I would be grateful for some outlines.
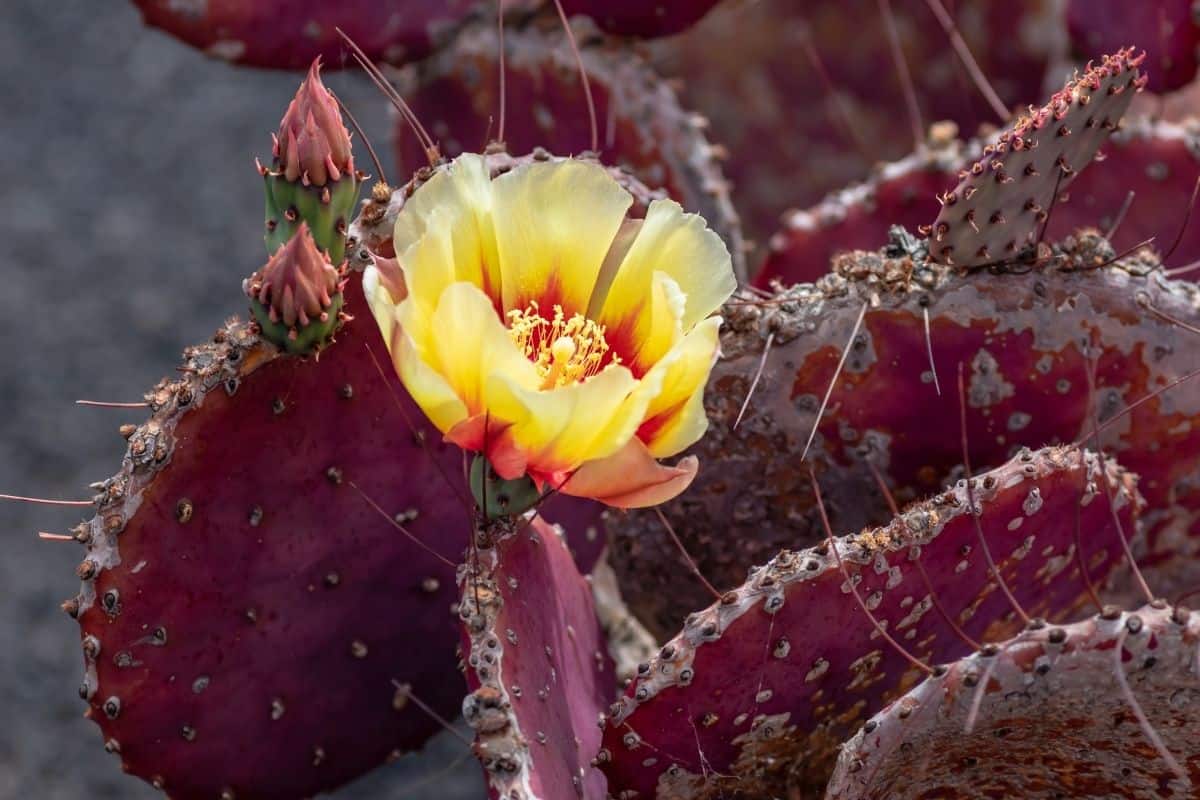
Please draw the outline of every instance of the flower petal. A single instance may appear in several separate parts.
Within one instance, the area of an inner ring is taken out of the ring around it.
[[[627,368],[611,366],[584,382],[546,390],[533,390],[519,386],[506,372],[497,370],[489,381],[488,390],[489,407],[493,416],[511,424],[499,446],[515,448],[525,453],[529,471],[543,474],[574,469],[585,461],[606,456],[616,451],[631,438],[642,415],[629,413],[628,405],[631,395],[639,385]]]
[[[684,457],[674,466],[662,465],[654,459],[641,441],[635,438],[619,451],[606,458],[587,462],[572,474],[559,488],[562,493],[574,496],[593,498],[607,505],[620,508],[636,508],[656,505],[674,498],[688,487],[698,471],[698,461],[695,456]]]
[[[380,256],[373,256],[372,263],[364,272],[362,281],[364,293],[371,311],[379,327],[384,341],[391,350],[396,305],[407,297],[407,289],[404,283],[403,274],[396,260]]]
[[[567,316],[586,312],[603,262],[633,199],[601,166],[587,162],[568,160],[533,164],[497,177],[492,183],[493,208],[492,213],[501,268],[501,282],[504,310],[523,309],[534,300],[547,312],[555,304],[560,304]]]
[[[475,285],[468,283],[454,283],[444,290],[434,314],[425,318],[410,298],[398,306],[397,316],[401,326],[412,339],[422,359],[450,385],[472,416],[483,413],[491,407],[487,393],[488,377],[494,373],[503,375],[516,386],[534,388],[541,382],[535,366],[518,350],[507,329],[499,319],[490,299]]]
[[[672,278],[687,298],[681,322],[684,331],[690,330],[696,323],[716,310],[732,293],[736,287],[729,252],[719,236],[707,228],[704,219],[698,215],[684,213],[678,203],[665,199],[652,201],[638,236],[632,244],[595,318],[613,330],[629,323],[629,318],[640,316],[651,288],[654,272],[664,272]]]
[[[722,321],[720,317],[710,317],[701,321],[685,336],[643,377],[643,381],[660,380],[661,388],[647,409],[637,434],[655,458],[662,458],[676,454],[697,441],[707,429],[708,420],[703,401],[704,390],[719,348],[719,329]]]
[[[467,408],[448,382],[422,359],[412,339],[397,325],[392,325],[392,337],[389,348],[396,371],[412,398],[440,431],[445,432],[450,430],[468,416]]]
[[[634,328],[622,327],[611,332],[611,345],[624,348],[631,360],[631,367],[636,374],[646,374],[682,338],[686,329],[682,322],[686,304],[686,297],[675,280],[663,272],[654,272],[648,294],[648,303],[637,317],[625,321],[634,323]]]
[[[394,249],[404,266],[410,289],[428,309],[434,307],[442,291],[452,282],[468,282],[477,286],[488,296],[498,301],[500,294],[500,273],[492,215],[492,185],[486,164],[480,156],[467,153],[440,169],[407,200],[397,216],[393,237]],[[410,249],[431,237],[443,238],[440,250],[449,255],[436,263],[414,264]]]
[[[402,251],[397,251],[409,300],[417,306],[412,313],[419,311],[422,316],[428,317],[434,313],[446,288],[457,282],[453,239],[450,230],[461,222],[462,212],[458,209],[448,206],[432,210],[427,217],[432,226],[428,232]]]

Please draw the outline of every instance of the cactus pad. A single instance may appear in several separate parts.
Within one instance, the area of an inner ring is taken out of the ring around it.
[[[134,0],[147,24],[164,31],[211,56],[238,64],[279,69],[306,69],[313,59],[321,56],[333,69],[353,64],[335,28],[340,27],[373,59],[399,65],[423,58],[451,38],[455,29],[472,16],[493,14],[495,5],[475,0],[346,0],[334,4],[315,0],[208,0],[198,3],[182,3],[177,0]],[[509,11],[527,10],[539,4],[536,0],[505,0]]]
[[[838,742],[883,704],[904,691],[919,673],[881,638],[855,601],[828,544],[800,552],[784,551],[711,606],[689,617],[684,629],[646,665],[610,714],[599,759],[612,796],[655,796],[714,798],[734,787],[746,796],[783,796],[822,785]],[[970,497],[979,510],[976,518],[1010,590],[1031,615],[1060,620],[1084,602],[1086,585],[1077,566],[1082,555],[1093,581],[1101,581],[1122,556],[1112,514],[1098,483],[1106,480],[1126,531],[1133,529],[1137,505],[1135,479],[1108,460],[1103,472],[1098,457],[1073,448],[1050,448],[1022,455],[994,471],[977,476]],[[958,658],[970,649],[942,619],[914,563],[918,556],[926,568],[942,608],[972,637],[986,641],[1012,634],[1020,625],[992,577],[972,518],[966,483],[911,507],[888,525],[834,542],[866,605],[896,639],[928,664]],[[1074,519],[1080,517],[1080,550],[1076,550]]]
[[[746,277],[740,226],[729,199],[729,189],[716,158],[718,150],[708,143],[701,118],[681,107],[673,90],[638,56],[610,46],[589,43],[581,52],[596,105],[601,161],[627,169],[652,188],[661,188],[688,210],[701,214],[728,244],[739,277]],[[589,114],[573,55],[560,29],[530,28],[506,31],[506,117],[504,135],[509,153],[526,153],[540,147],[559,154],[578,154],[591,149]],[[482,146],[489,136],[499,136],[500,81],[498,35],[494,24],[477,24],[464,31],[448,49],[408,72],[410,82],[402,88],[411,106],[439,142],[444,155],[452,157]],[[411,168],[426,161],[423,148],[401,120],[395,133],[398,162]]]
[[[368,345],[386,364],[386,353],[354,275],[346,289],[347,309],[361,309],[317,360],[282,356],[241,322],[228,323],[211,343],[188,350],[183,379],[156,387],[154,416],[132,433],[122,471],[105,484],[105,503],[86,529],[89,553],[79,572],[86,580],[77,604],[88,670],[83,691],[110,750],[118,752],[124,769],[159,785],[174,798],[300,797],[332,788],[385,761],[393,751],[417,748],[439,726],[414,705],[397,702],[392,680],[410,683],[420,698],[446,714],[456,712],[460,689],[445,677],[453,670],[456,633],[450,606],[456,599],[453,570],[440,559],[459,560],[470,527],[464,504],[429,461],[427,446],[453,478],[461,456],[444,445],[392,377],[384,381],[371,363]],[[364,498],[377,504],[422,542],[410,540]],[[419,423],[419,443],[404,417]]]
[[[838,2],[798,2],[791,0],[721,3],[691,29],[678,36],[651,43],[654,62],[665,76],[679,76],[681,98],[688,107],[702,110],[711,122],[710,136],[729,150],[725,170],[735,188],[735,201],[747,236],[764,246],[788,208],[808,208],[829,193],[863,179],[873,164],[900,159],[914,147],[901,83],[890,53],[887,27],[876,0],[842,0]],[[1007,106],[1036,102],[1042,95],[1044,76],[1064,37],[1045,34],[1062,27],[1058,0],[957,0],[951,3],[969,47]],[[963,70],[944,33],[922,1],[891,2],[924,121],[953,120],[967,138],[975,135],[980,123],[996,121]],[[805,51],[810,43],[828,77],[828,85]]]
[[[930,255],[943,263],[968,267],[992,264],[1013,259],[1036,241],[1060,192],[1068,188],[1074,176],[1084,169],[1119,124],[1134,95],[1145,83],[1137,68],[1143,58],[1127,48],[1107,57],[1070,81],[1044,106],[1021,117],[984,149],[982,158],[962,173],[958,187],[941,197],[943,206],[931,228]]]
[[[832,257],[839,252],[876,249],[887,242],[890,227],[897,224],[913,231],[939,211],[935,197],[956,186],[958,173],[968,153],[978,154],[978,145],[961,143],[942,126],[931,135],[925,147],[899,161],[877,167],[868,180],[828,195],[813,208],[785,213],[781,230],[771,237],[765,262],[755,277],[755,284],[765,287],[775,280],[785,285],[815,281],[829,273]]]
[[[1063,202],[1056,206],[1047,235],[1053,237],[1074,233],[1077,228],[1090,225],[1105,230],[1120,221],[1111,243],[1119,252],[1152,238],[1155,249],[1162,253],[1171,248],[1188,218],[1188,206],[1200,172],[1200,139],[1194,124],[1176,124],[1140,117],[1128,118],[1103,148],[1104,160],[1085,171],[1073,182]],[[1194,213],[1167,263],[1167,267],[1176,267],[1200,261],[1200,227]],[[1118,217],[1130,191],[1134,194],[1122,221]]]
[[[944,675],[929,678],[873,718],[843,749],[826,800],[1052,796],[1145,799],[1194,797],[1195,786],[1200,784],[1200,720],[1194,709],[1200,690],[1195,663],[1200,634],[1200,614],[1154,605],[1129,613],[1113,611],[1070,625],[1025,632],[987,652],[978,652],[953,664]],[[1185,770],[1191,783],[1180,778],[1152,743],[1137,717],[1140,710],[1171,757]]]
[[[1158,93],[1175,90],[1193,81],[1197,70],[1197,49],[1200,45],[1200,19],[1195,0],[1144,0],[1135,7],[1122,0],[1068,0],[1066,14],[1067,27],[1073,49],[1082,57],[1095,52],[1107,52],[1130,45],[1147,53],[1148,90]]]
[[[686,29],[703,17],[720,0],[562,0],[563,9],[569,14],[582,14],[591,17],[603,30],[619,36],[654,37],[671,35]]]
[[[1190,283],[1164,280],[1151,253],[1143,251],[1101,269],[1091,268],[1115,255],[1098,235],[1065,239],[1055,250],[1056,258],[1023,274],[982,272],[970,274],[909,258],[858,252],[837,258],[835,274],[765,299],[747,296],[727,304],[721,345],[725,356],[715,367],[705,398],[711,424],[707,436],[692,448],[702,467],[688,494],[662,508],[702,571],[722,591],[741,582],[747,565],[764,561],[780,548],[813,545],[820,537],[801,453],[812,435],[808,459],[819,473],[837,532],[854,530],[889,516],[864,459],[877,465],[902,503],[938,491],[962,461],[955,379],[958,363],[964,364],[970,453],[977,468],[1002,463],[1021,447],[1076,441],[1089,433],[1087,365],[1098,357],[1096,405],[1102,421],[1197,367],[1191,335],[1149,312],[1151,306],[1193,326],[1200,324],[1200,292]],[[1104,431],[1101,441],[1142,478],[1139,487],[1151,506],[1148,561],[1193,557],[1200,548],[1200,529],[1190,536],[1197,492],[1187,490],[1200,466],[1200,433],[1191,422],[1200,411],[1200,382],[1193,379],[1146,403]],[[686,569],[656,515],[636,512],[611,519],[613,565],[629,605],[656,635],[678,628],[685,614],[706,602],[707,594]],[[864,316],[818,425],[818,411],[860,313]],[[1200,575],[1162,564],[1164,580],[1200,582]],[[763,371],[739,425],[734,426],[761,363]],[[923,329],[926,312],[931,326],[928,342]],[[930,367],[930,344],[939,382]]]
[[[491,526],[460,573],[463,654],[471,692],[463,702],[464,717],[476,732],[475,752],[486,772],[491,798],[523,797],[529,800],[604,799],[604,776],[588,763],[601,742],[596,722],[615,690],[616,678],[597,619],[588,580],[580,574],[559,532],[538,517],[530,524],[510,518]]]
[[[387,367],[386,350],[367,311],[356,273],[346,287],[347,308],[357,314],[318,359],[289,359],[237,321],[220,329],[214,342],[189,350],[183,380],[155,388],[153,417],[131,434],[123,471],[104,484],[101,512],[79,532],[90,550],[79,571],[85,579],[82,593],[68,604],[82,627],[87,677],[82,689],[110,750],[119,754],[123,767],[180,798],[304,797],[338,786],[402,751],[418,747],[440,726],[394,688],[398,680],[444,716],[458,713],[462,685],[452,678],[458,638],[451,609],[457,598],[453,562],[461,557],[470,531],[465,481],[459,494],[444,480],[460,478],[461,453],[443,444],[388,369],[382,380],[366,347]],[[552,517],[588,518],[590,506],[556,504]],[[407,535],[370,504],[392,514]]]

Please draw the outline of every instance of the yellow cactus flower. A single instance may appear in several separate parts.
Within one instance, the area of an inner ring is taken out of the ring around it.
[[[486,455],[498,475],[509,480],[528,475],[537,485],[621,507],[651,506],[676,496],[691,482],[699,464],[689,456],[670,466],[659,463],[695,442],[708,427],[702,393],[717,352],[720,317],[712,315],[736,287],[728,249],[698,215],[687,214],[670,199],[651,202],[644,220],[626,217],[633,198],[602,167],[586,161],[564,160],[524,164],[492,180],[481,156],[463,155],[439,171],[407,200],[395,224],[394,244],[404,281],[370,267],[364,278],[367,296],[403,384],[449,442]]]

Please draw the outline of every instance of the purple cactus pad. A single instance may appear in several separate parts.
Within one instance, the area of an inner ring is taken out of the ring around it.
[[[785,796],[791,791],[814,791],[824,784],[840,741],[876,710],[905,691],[921,674],[883,640],[856,602],[827,544],[799,552],[784,551],[707,609],[690,616],[681,633],[666,643],[611,710],[598,762],[607,775],[612,797],[715,798],[732,789],[745,796]],[[1025,453],[996,470],[977,476],[971,493],[982,532],[1009,588],[1030,615],[1054,620],[1067,617],[1088,598],[1079,567],[1081,556],[1093,581],[1103,581],[1122,556],[1112,513],[1098,482],[1107,480],[1124,529],[1134,530],[1138,499],[1134,479],[1109,460],[1102,471],[1098,457],[1070,447]],[[868,608],[906,648],[930,665],[956,659],[972,649],[942,619],[913,561],[921,558],[942,607],[971,636],[986,642],[1010,636],[1021,624],[993,579],[970,512],[965,481],[952,490],[911,507],[889,525],[837,540],[835,544]],[[1079,513],[1081,553],[1075,545],[1075,513]]]
[[[596,723],[615,692],[616,678],[597,619],[589,580],[580,574],[559,531],[538,518],[529,524],[519,519],[503,520],[478,535],[479,549],[470,555],[460,573],[463,654],[471,692],[463,702],[463,716],[476,732],[474,751],[484,767],[491,798],[523,797],[527,800],[604,799],[605,777],[589,763],[602,737]]]
[[[1200,695],[1196,648],[1200,645],[1200,614],[1156,604],[1125,614],[1116,609],[1077,623],[1023,632],[985,652],[977,652],[951,665],[945,674],[927,679],[875,716],[844,746],[826,796],[827,800],[901,800],[921,798],[1038,797],[1116,797],[1138,800],[1194,797],[1200,782],[1200,718],[1194,710]],[[1159,737],[1163,751],[1154,746],[1151,736]],[[1168,758],[1187,775],[1176,774]],[[1138,723],[1142,714],[1150,726]]]

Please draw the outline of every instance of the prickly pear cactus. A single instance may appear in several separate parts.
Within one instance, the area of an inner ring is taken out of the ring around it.
[[[425,740],[461,713],[491,798],[535,800],[766,797],[1191,796],[1197,759],[1189,702],[1196,693],[1194,616],[1176,603],[1200,587],[1200,289],[1189,280],[1200,246],[1190,215],[1199,170],[1194,126],[1146,114],[1196,72],[1191,3],[1154,1],[1145,15],[1109,3],[1015,2],[592,2],[588,0],[188,3],[137,0],[148,22],[207,52],[245,65],[308,70],[263,163],[266,253],[231,301],[250,312],[186,352],[179,376],[148,392],[149,420],[122,430],[129,443],[118,474],[96,485],[96,515],[72,533],[85,548],[79,593],[63,605],[81,626],[86,709],[123,768],[179,800],[296,800],[332,790]],[[364,67],[403,118],[393,134],[399,189],[379,180],[366,195],[340,105],[320,80],[320,64]],[[1067,63],[1067,45],[1093,56],[1117,31],[1134,45],[1088,63]],[[747,263],[737,208],[768,253]]]
[[[1011,634],[1022,624],[1005,592],[1009,592],[1029,617],[1064,618],[1087,601],[1087,581],[1102,582],[1122,558],[1115,520],[1131,531],[1139,505],[1133,476],[1091,454],[1069,447],[1024,453],[998,469],[912,507],[890,523],[797,552],[784,550],[707,608],[689,616],[680,633],[666,642],[656,657],[641,665],[625,695],[610,711],[598,763],[608,777],[610,795],[653,796],[656,787],[668,796],[708,798],[735,791],[760,796],[778,796],[823,785],[839,742],[870,714],[904,690],[919,672],[879,636],[879,628],[888,631],[927,664],[957,659],[969,646],[964,637],[985,641]],[[851,583],[879,624],[873,624],[851,598]],[[1111,509],[1099,485],[1105,481],[1110,489]],[[926,584],[917,563],[923,564],[931,584]]]
[[[590,586],[567,551],[562,533],[537,518],[529,522],[511,522],[477,540],[477,554],[468,560],[460,576],[463,655],[470,692],[463,702],[464,719],[476,732],[475,752],[488,776],[490,796],[503,799],[517,794],[535,800],[577,797],[600,798],[604,796],[604,777],[589,763],[601,740],[595,721],[611,699],[615,678],[596,615]]]
[[[388,352],[363,298],[361,273],[340,277],[308,232],[308,213],[326,219],[325,207],[304,206],[295,231],[245,285],[257,322],[230,321],[208,342],[187,351],[180,380],[164,381],[147,396],[154,416],[126,432],[130,443],[120,472],[100,486],[98,515],[76,531],[88,552],[78,569],[84,587],[65,607],[80,623],[87,672],[80,692],[123,768],[179,798],[300,797],[332,789],[404,751],[418,748],[441,724],[394,686],[397,681],[436,714],[453,715],[461,705],[462,685],[453,676],[457,634],[451,607],[456,602],[455,568],[468,544],[471,502],[465,486],[453,482],[462,455],[442,442],[386,365]],[[380,623],[386,615],[412,624]]]
[[[708,467],[686,495],[661,509],[702,571],[720,590],[741,583],[748,569],[782,547],[813,544],[822,537],[807,479],[810,464],[826,485],[833,524],[840,532],[883,521],[889,516],[867,464],[875,464],[902,503],[930,495],[955,476],[963,460],[956,372],[963,365],[967,437],[973,463],[997,465],[1021,448],[1088,439],[1094,411],[1103,422],[1197,367],[1186,330],[1147,309],[1153,308],[1188,326],[1200,323],[1200,294],[1192,284],[1164,279],[1152,254],[1140,253],[1098,268],[1116,254],[1094,232],[1064,241],[1044,264],[1003,273],[965,274],[894,251],[845,254],[834,262],[835,275],[764,298],[745,296],[733,302],[723,343],[724,356],[708,388],[710,433],[692,450]],[[1188,422],[1200,409],[1200,384],[1189,382],[1143,404],[1104,430],[1101,441],[1141,476],[1140,488],[1151,503],[1150,562],[1200,545],[1187,534],[1192,516],[1185,487],[1200,463],[1196,435]],[[612,518],[613,560],[628,602],[653,632],[666,636],[707,596],[689,573],[656,514],[643,512]],[[1192,576],[1167,566],[1163,578],[1182,589]],[[1096,390],[1090,392],[1088,373],[1095,366]]]
[[[891,54],[888,17],[877,0],[796,3],[792,0],[763,0],[753,3],[723,2],[690,30],[652,45],[653,59],[663,73],[680,77],[682,101],[710,119],[712,137],[728,148],[727,172],[734,185],[734,200],[749,237],[763,247],[789,209],[810,207],[831,191],[862,180],[874,163],[900,159],[916,145],[905,98],[905,80]],[[1000,4],[984,0],[958,0],[951,4],[962,35],[1008,109],[1040,101],[1049,66],[1057,62],[1067,42],[1055,0],[1022,0]],[[1003,122],[980,96],[927,3],[892,0],[890,8],[923,121],[954,120],[968,138],[982,125]],[[1054,71],[1053,83],[1061,83],[1062,71]]]
[[[942,209],[932,226],[930,255],[943,263],[972,267],[993,264],[1014,257],[1034,243],[1048,220],[1060,191],[1068,189],[1075,176],[1084,169],[1119,124],[1134,95],[1147,82],[1137,71],[1145,54],[1135,56],[1131,47],[1106,58],[1066,84],[1045,106],[1022,118],[983,149],[983,157],[963,173],[959,186],[941,197]]]
[[[914,231],[939,212],[936,198],[957,184],[959,172],[968,158],[977,157],[981,146],[975,142],[964,143],[956,138],[953,125],[942,125],[931,130],[924,147],[901,160],[876,167],[868,181],[851,186],[829,195],[813,207],[783,214],[781,229],[769,239],[767,255],[755,279],[755,284],[767,289],[774,281],[786,285],[815,282],[829,273],[833,257],[848,251],[876,249],[887,241],[889,229],[896,225]]]
[[[154,416],[131,432],[122,470],[104,484],[98,515],[79,530],[88,551],[78,570],[84,587],[67,605],[80,622],[87,675],[81,690],[106,743],[125,769],[179,798],[306,796],[336,787],[401,751],[417,748],[439,725],[397,693],[391,681],[407,682],[421,699],[448,714],[456,710],[462,690],[442,678],[454,666],[454,570],[462,551],[465,502],[439,474],[457,468],[459,458],[425,427],[407,428],[421,419],[416,409],[371,363],[384,353],[354,276],[346,291],[348,309],[359,310],[317,360],[286,355],[241,322],[231,323],[187,355],[182,379],[155,387]],[[395,480],[397,462],[427,478]],[[378,625],[382,614],[399,614],[409,625]]]

